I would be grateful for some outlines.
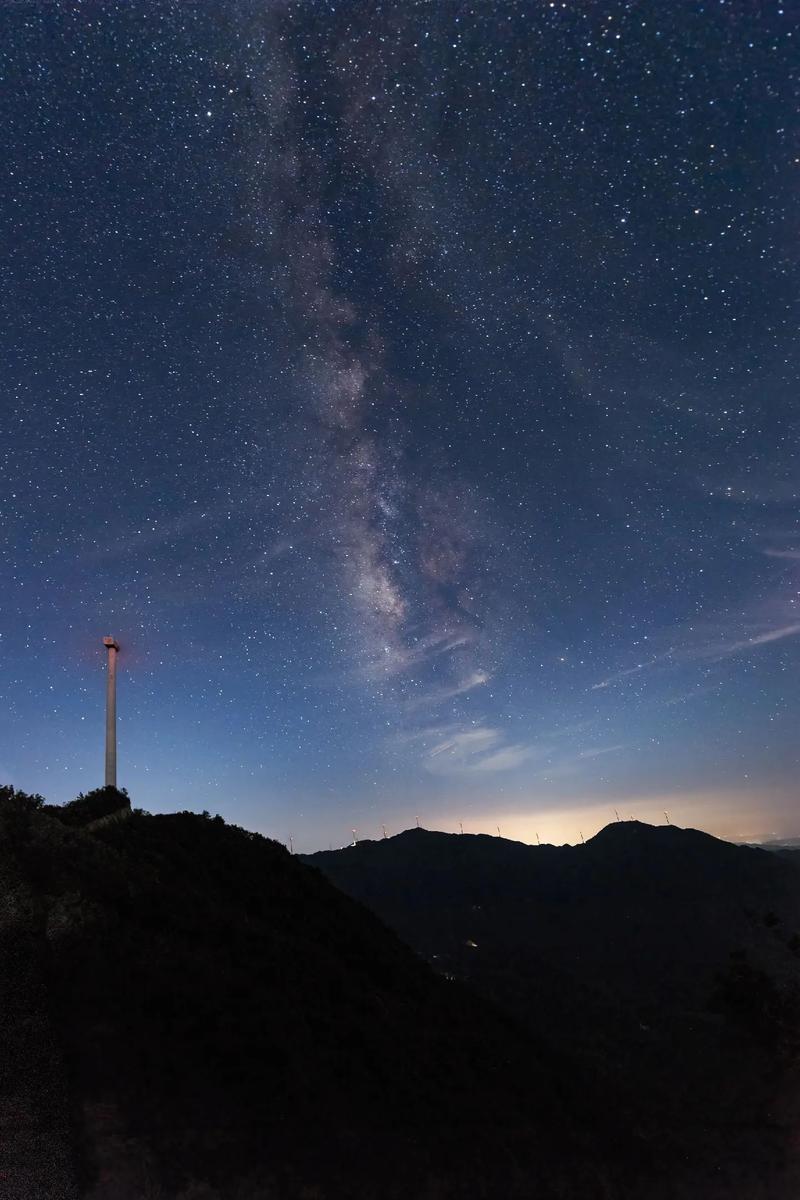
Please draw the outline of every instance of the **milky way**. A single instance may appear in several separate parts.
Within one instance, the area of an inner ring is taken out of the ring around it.
[[[406,285],[402,263],[423,256],[422,218],[408,198],[412,167],[402,156],[416,121],[413,110],[390,122],[376,139],[374,110],[378,92],[400,102],[400,79],[413,61],[414,26],[392,31],[389,37],[359,36],[352,30],[341,44],[334,24],[310,31],[291,9],[279,9],[272,18],[256,17],[246,28],[262,49],[252,86],[262,118],[247,123],[250,158],[245,226],[252,256],[265,246],[298,352],[292,365],[299,396],[298,423],[305,445],[293,454],[301,509],[317,491],[311,538],[317,555],[329,548],[352,642],[352,659],[359,677],[403,706],[448,699],[488,682],[490,675],[480,662],[492,653],[485,634],[491,618],[476,593],[488,566],[480,502],[444,455],[424,455],[425,445],[412,446],[416,407],[425,402],[424,388],[393,367],[399,337],[390,312]],[[358,206],[360,220],[342,217],[343,210]]]
[[[730,837],[793,833],[798,655],[800,651],[797,366],[798,9],[786,3],[497,3],[25,3],[3,6],[4,126],[10,172],[5,190],[2,683],[7,717],[0,744],[0,774],[61,800],[99,779],[103,633],[121,640],[120,778],[144,808],[208,808],[311,850],[356,826],[367,836],[414,821],[568,839],[605,822],[618,804],[649,820],[672,814]]]

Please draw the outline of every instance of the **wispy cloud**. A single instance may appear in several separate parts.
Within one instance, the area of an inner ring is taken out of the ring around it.
[[[382,646],[378,654],[355,668],[355,675],[367,679],[380,679],[412,672],[439,657],[468,646],[474,642],[474,637],[470,633],[462,631],[454,632],[440,630],[431,633],[424,637],[404,643]],[[452,694],[458,694],[457,690]]]
[[[627,678],[638,674],[650,667],[654,666],[668,658],[671,651],[663,655],[660,655],[652,659],[642,663],[638,663],[630,668],[619,671],[603,680],[592,685],[591,690],[597,690],[609,688]]]
[[[460,728],[439,742],[426,753],[423,763],[427,770],[436,775],[458,775],[500,772],[511,770],[547,752],[547,747],[533,743],[507,743],[505,734],[501,729],[484,726],[478,726],[469,729]]]
[[[543,749],[532,745],[517,744],[507,746],[491,753],[475,762],[471,769],[478,772],[499,772],[513,769],[543,753]]]
[[[548,754],[547,759],[536,772],[536,778],[548,782],[573,776],[586,775],[587,770],[591,770],[591,765],[595,760],[629,749],[623,742],[607,746],[591,747],[581,750],[570,750],[563,747],[560,752]]]
[[[800,621],[777,628],[765,630],[761,632],[739,640],[697,647],[691,653],[690,657],[720,659],[752,650],[771,643],[795,636],[800,632]]]
[[[764,646],[793,637],[800,633],[800,620],[771,626],[766,620],[757,622],[742,615],[737,618],[721,618],[670,631],[674,642],[667,650],[647,661],[619,671],[592,685],[592,691],[610,688],[645,671],[682,666],[693,663],[714,663],[755,651]],[[748,623],[753,631],[745,634]]]
[[[432,748],[428,754],[428,759],[436,759],[443,755],[460,760],[484,751],[493,746],[502,738],[500,730],[483,727],[459,731]]]
[[[620,743],[614,745],[588,749],[580,752],[576,757],[580,760],[585,760],[592,759],[609,754],[621,751],[626,748],[624,744]]]
[[[87,561],[113,560],[134,557],[140,553],[149,553],[162,547],[175,546],[200,534],[207,535],[242,517],[252,517],[263,503],[255,495],[243,495],[210,504],[192,504],[184,512],[165,516],[161,504],[154,504],[151,513],[135,524],[103,530],[87,545],[82,556]]]
[[[712,663],[747,654],[800,633],[800,621],[785,618],[793,616],[791,599],[787,604],[762,605],[761,610],[724,615],[687,626],[676,646],[663,656],[662,661],[670,660],[676,665],[695,662]]]

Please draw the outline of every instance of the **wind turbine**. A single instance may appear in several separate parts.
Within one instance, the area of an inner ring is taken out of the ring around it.
[[[105,786],[116,788],[117,782],[116,708],[116,660],[119,646],[115,638],[111,636],[103,637],[103,643],[107,650],[106,734],[105,743]]]

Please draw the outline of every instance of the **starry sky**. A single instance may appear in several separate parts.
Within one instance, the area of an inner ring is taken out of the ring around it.
[[[523,0],[5,0],[0,6],[3,115],[0,610],[0,778],[60,802],[103,782],[104,634],[119,638],[119,782],[147,810],[205,809],[308,850],[413,825],[574,842],[619,815],[694,825],[736,839],[798,834],[800,620],[798,238],[800,10],[794,0],[565,1]]]

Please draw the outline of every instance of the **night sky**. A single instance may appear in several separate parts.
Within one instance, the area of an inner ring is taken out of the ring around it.
[[[147,810],[204,809],[310,850],[415,824],[571,842],[620,816],[694,825],[736,839],[798,834],[800,615],[798,260],[800,7],[763,0],[387,2],[300,0],[5,0],[2,4],[2,224],[0,778],[60,802],[103,782],[104,634],[119,638],[119,782]]]

